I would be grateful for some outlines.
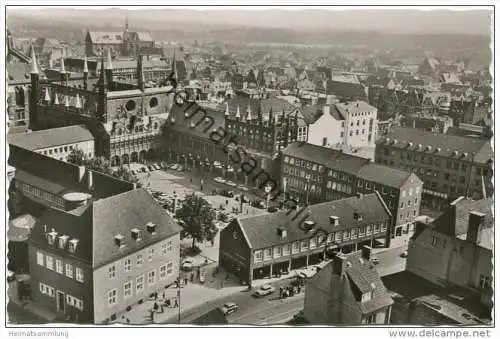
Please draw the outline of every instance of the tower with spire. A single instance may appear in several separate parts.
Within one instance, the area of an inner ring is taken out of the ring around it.
[[[105,74],[104,58],[105,57],[101,56],[101,65],[99,77],[98,103],[98,110],[97,114],[99,118],[103,121],[104,121],[104,117],[106,116],[106,95],[108,87],[107,82],[107,80]]]
[[[30,75],[31,79],[30,101],[29,112],[29,128],[33,129],[37,126],[38,108],[38,100],[40,93],[39,94],[40,89],[39,72],[38,64],[35,51],[33,45],[31,47],[31,70]]]
[[[88,78],[89,74],[88,65],[87,56],[85,53],[84,57],[83,66],[83,87],[86,91],[88,88]]]
[[[144,91],[145,85],[144,73],[143,68],[143,58],[141,54],[140,53],[137,57],[137,80],[138,86],[141,91]]]

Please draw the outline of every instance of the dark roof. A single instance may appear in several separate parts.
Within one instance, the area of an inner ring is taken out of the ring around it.
[[[382,185],[400,189],[399,188],[411,177],[415,180],[421,181],[414,173],[405,171],[391,167],[378,164],[374,163],[370,163],[363,166],[358,172],[358,177],[362,179],[382,184]]]
[[[191,322],[191,324],[196,325],[215,325],[228,324],[227,318],[219,308],[216,308],[202,315]]]
[[[493,228],[493,214],[492,212],[493,200],[491,199],[474,200],[470,199],[463,199],[448,207],[447,210],[433,221],[434,231],[450,236],[455,237],[466,234],[468,229],[469,216],[469,212],[474,211],[486,214],[485,215],[484,229]]]
[[[237,109],[239,106],[241,117],[246,118],[247,111],[249,104],[252,113],[252,117],[256,119],[260,107],[263,118],[267,118],[272,107],[272,109],[274,116],[281,115],[284,109],[286,115],[298,110],[298,108],[292,105],[286,100],[278,98],[274,98],[257,99],[244,96],[236,96],[228,101],[230,117],[235,117]],[[221,104],[218,109],[224,112],[225,110],[225,104]]]
[[[45,191],[56,195],[60,195],[70,188],[55,182],[50,181],[43,178],[38,177],[22,170],[16,170],[15,177],[16,180],[26,183],[39,188]]]
[[[347,154],[339,150],[315,145],[307,143],[297,142],[289,145],[283,152],[286,155],[306,160],[319,164],[321,164],[328,168],[333,168],[348,173],[357,174],[361,167],[370,162],[371,160]]]
[[[366,99],[367,96],[363,85],[349,82],[341,82],[339,81],[327,80],[326,93],[329,94],[344,98],[349,98]]]
[[[103,44],[101,43],[108,44],[122,44],[123,42],[123,33],[121,32],[101,32],[89,31],[88,33],[92,42],[92,43]]]
[[[30,77],[31,70],[31,66],[30,64],[22,63],[7,63],[6,65],[8,76],[8,82],[9,84],[20,83],[29,83],[31,82]]]
[[[455,157],[458,159],[471,160],[473,156],[476,162],[486,163],[489,159],[493,159],[493,153],[491,148],[490,141],[482,139],[477,139],[452,135],[437,133],[416,129],[401,127],[395,127],[392,131],[384,135],[377,141],[377,145],[389,144],[393,147],[402,148],[409,148],[409,142],[413,143],[413,149],[419,145],[422,145],[422,152],[449,157]],[[429,151],[425,150],[428,145],[433,148]],[[458,151],[458,155],[454,156],[454,151]],[[398,141],[394,145],[394,140]],[[441,148],[438,153],[437,148]],[[462,155],[467,152],[467,156]]]
[[[301,111],[305,121],[309,124],[315,123],[323,114],[323,107],[328,106],[330,114],[333,118],[339,121],[341,120],[345,120],[343,116],[335,104],[328,105],[324,105],[316,104],[317,105],[307,106],[302,108]]]
[[[340,230],[355,228],[387,220],[392,217],[381,197],[377,193],[373,193],[359,197],[353,197],[309,206],[308,211],[294,219],[295,212],[290,213],[284,212],[239,218],[233,222],[238,223],[252,248],[257,249],[309,238],[315,234],[320,229],[328,233]],[[316,225],[313,230],[308,232],[303,230],[301,222],[310,211],[310,215],[305,219],[315,221]],[[331,226],[329,216],[339,216],[339,226]],[[287,230],[287,236],[284,238],[280,237],[277,232],[278,227],[282,227]],[[362,220],[356,220],[354,217],[354,211],[362,215]]]
[[[181,229],[166,212],[163,208],[156,203],[150,194],[144,189],[137,189],[96,201],[93,204],[93,266],[97,267],[140,250],[152,244],[179,233]],[[124,237],[123,242],[126,246],[121,249],[114,244],[114,237],[120,233]],[[142,240],[137,242],[131,238],[131,229],[138,228],[141,232]],[[149,221],[157,225],[156,234],[153,235],[147,231],[146,226]]]
[[[75,125],[65,127],[55,128],[44,130],[33,131],[28,133],[8,135],[8,143],[30,150],[36,150],[40,149],[81,142],[94,140],[94,138],[90,131],[84,126]]]
[[[356,302],[352,306],[358,308],[361,313],[368,314],[385,307],[392,305],[393,301],[390,295],[380,277],[375,266],[369,261],[362,258],[361,250],[353,253],[343,255],[343,259],[351,265],[346,267],[340,276],[334,269],[334,261],[340,258],[335,258],[333,262],[324,267],[321,271],[308,280],[308,284],[320,287],[320,288],[329,290],[333,289],[338,290],[349,291]],[[364,302],[361,301],[362,295],[371,291],[373,291],[372,298]],[[347,282],[349,289],[342,288]]]

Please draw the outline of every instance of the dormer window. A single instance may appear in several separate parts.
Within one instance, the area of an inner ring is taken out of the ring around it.
[[[152,234],[153,235],[157,234],[156,233],[156,231],[157,225],[154,223],[150,222],[147,224],[147,228],[148,232]]]
[[[353,216],[356,221],[361,221],[363,219],[361,213],[357,212],[355,212],[354,211]]]
[[[75,253],[78,245],[79,241],[78,239],[72,239],[69,241],[69,245],[68,249],[70,253]]]
[[[141,233],[139,229],[135,228],[131,230],[131,235],[132,239],[136,241],[140,241],[141,239]]]
[[[115,241],[115,245],[119,247],[120,248],[124,247],[125,243],[124,245],[124,236],[120,234],[116,234],[118,235],[115,235],[114,239]]]
[[[58,243],[58,247],[61,249],[65,249],[66,247],[67,242],[69,237],[66,235],[62,235],[64,236],[59,237]]]
[[[365,302],[370,300],[372,299],[372,295],[373,293],[371,290],[370,292],[364,293],[362,296],[361,302]]]
[[[50,231],[47,235],[47,238],[49,245],[54,245],[55,241],[56,238],[58,233],[53,229],[52,228],[51,233]]]

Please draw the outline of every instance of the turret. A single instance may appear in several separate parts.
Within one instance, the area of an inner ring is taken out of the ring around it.
[[[83,66],[83,86],[86,91],[88,88],[88,78],[89,74],[87,57],[85,53],[84,57]]]
[[[29,128],[32,129],[36,126],[38,113],[38,102],[40,85],[39,82],[39,71],[35,51],[33,45],[31,48],[31,84],[29,112]]]
[[[226,104],[225,114],[224,114],[226,118],[229,117],[229,106],[227,101]]]
[[[112,62],[111,53],[110,49],[108,49],[107,54],[107,61],[105,73],[106,78],[107,82],[108,90],[111,91],[113,90],[113,69]]]
[[[239,105],[237,107],[236,116],[235,116],[238,121],[241,117]]]
[[[82,108],[82,106],[79,94],[77,93],[75,101],[75,108],[80,109]]]
[[[101,122],[105,120],[106,112],[106,101],[107,83],[105,75],[104,59],[101,56],[101,66],[99,78],[98,104],[98,110],[97,115],[101,118]]]
[[[65,69],[64,57],[62,56],[61,55],[60,64],[60,70],[61,82],[63,82],[63,84],[66,84],[68,80],[69,76],[69,74]]]
[[[251,121],[252,119],[251,109],[250,104],[249,104],[247,108],[247,118],[246,116],[247,121]]]
[[[144,91],[144,86],[145,86],[144,82],[144,78],[143,65],[142,55],[139,54],[138,56],[137,63],[137,76],[138,86],[141,91]]]

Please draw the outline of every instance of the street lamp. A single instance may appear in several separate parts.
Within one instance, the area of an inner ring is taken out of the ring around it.
[[[269,194],[271,191],[271,186],[267,185],[265,188],[266,198],[266,208],[269,208],[270,194]]]

